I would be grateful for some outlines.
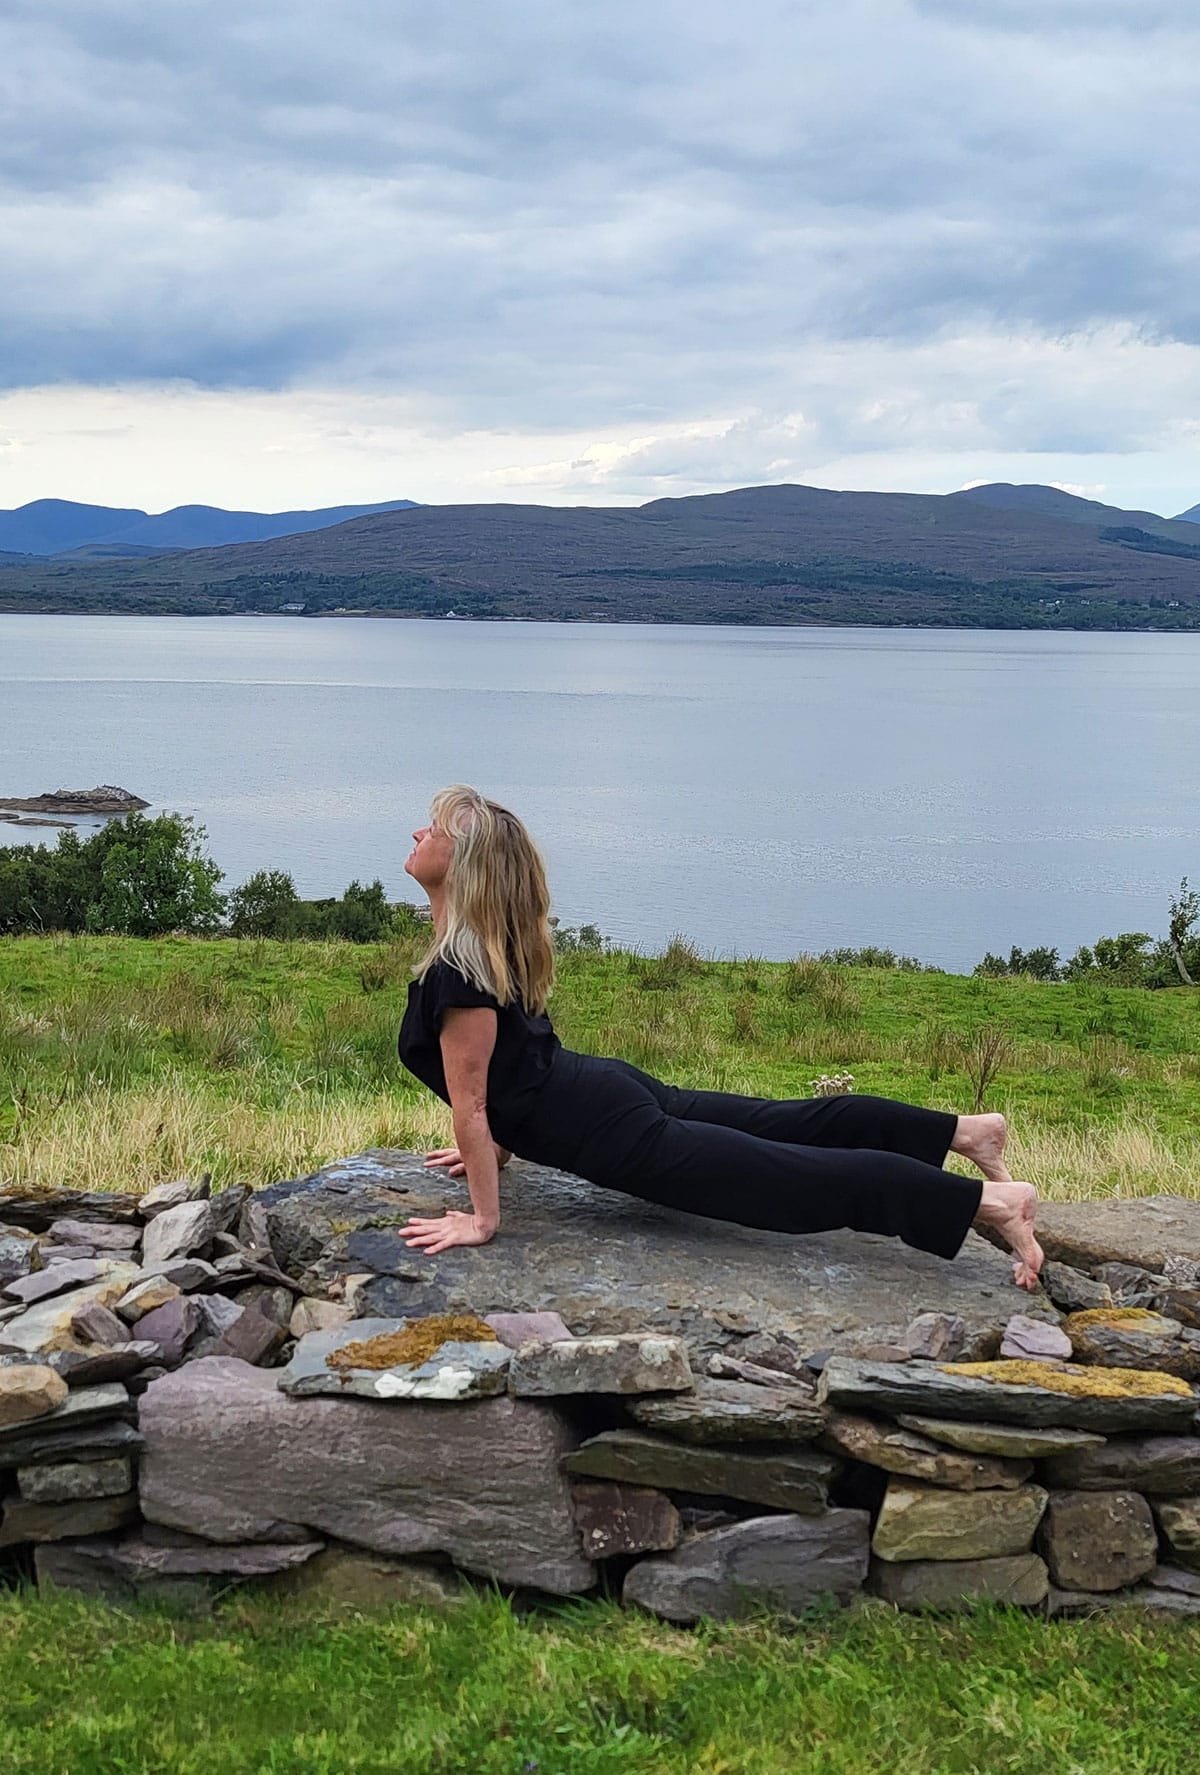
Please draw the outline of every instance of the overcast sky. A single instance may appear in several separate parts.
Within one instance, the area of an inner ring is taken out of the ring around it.
[[[613,503],[785,479],[839,487],[945,491],[976,480],[1054,481],[1117,504],[1174,512],[1200,501],[1200,288],[1196,186],[1200,8],[1189,0],[423,0],[0,0],[0,315],[0,507],[50,495],[159,509],[187,500],[268,509],[395,498]]]

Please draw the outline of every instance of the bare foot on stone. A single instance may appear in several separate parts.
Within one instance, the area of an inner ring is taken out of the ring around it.
[[[976,1221],[997,1234],[1013,1253],[1013,1273],[1016,1284],[1032,1292],[1036,1290],[1045,1254],[1033,1234],[1038,1195],[1032,1184],[1018,1181],[987,1181],[984,1185]]]
[[[1007,1124],[1004,1116],[1000,1112],[960,1116],[951,1149],[970,1160],[989,1181],[1011,1182],[1012,1178],[1004,1159],[1007,1136]]]

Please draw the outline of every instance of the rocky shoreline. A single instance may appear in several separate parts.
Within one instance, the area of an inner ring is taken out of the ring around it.
[[[1000,1254],[976,1239],[954,1265],[851,1234],[793,1240],[646,1208],[534,1166],[515,1165],[504,1234],[492,1246],[421,1258],[399,1240],[397,1225],[445,1197],[416,1154],[377,1151],[254,1194],[180,1181],[144,1195],[0,1196],[0,1559],[39,1581],[123,1601],[149,1595],[204,1609],[231,1584],[251,1583],[365,1607],[410,1597],[449,1605],[479,1580],[552,1597],[602,1591],[677,1623],[873,1594],[903,1609],[952,1610],[988,1597],[1055,1615],[1131,1606],[1164,1615],[1200,1614],[1200,1205],[1177,1198],[1053,1207],[1045,1294],[1020,1295]]]

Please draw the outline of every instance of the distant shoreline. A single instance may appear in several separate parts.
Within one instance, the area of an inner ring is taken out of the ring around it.
[[[841,616],[834,618],[799,617],[790,621],[766,621],[749,614],[727,621],[715,621],[688,614],[677,618],[643,617],[627,614],[611,617],[595,616],[439,615],[401,610],[362,610],[298,612],[268,611],[172,611],[137,609],[115,609],[70,611],[2,608],[0,616],[81,619],[143,618],[150,620],[260,620],[317,621],[350,620],[441,624],[466,623],[478,626],[542,626],[609,629],[627,627],[670,629],[684,628],[789,630],[794,629],[860,629],[884,632],[1141,634],[1154,635],[1200,634],[1200,610],[1177,613],[1188,620],[1168,620],[1155,623],[1107,623],[1068,621],[1035,623],[961,622],[890,622]]]

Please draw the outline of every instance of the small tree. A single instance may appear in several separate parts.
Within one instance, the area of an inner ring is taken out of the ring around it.
[[[301,906],[291,874],[277,870],[259,870],[231,892],[228,903],[228,923],[230,934],[236,937],[282,938],[297,934],[302,921]]]
[[[381,880],[377,879],[365,887],[357,881],[352,881],[345,890],[341,899],[331,908],[330,927],[334,935],[353,942],[373,942],[388,939],[395,929],[395,920]]]
[[[216,887],[224,872],[203,853],[201,841],[207,834],[188,817],[168,813],[149,820],[139,812],[111,821],[80,848],[88,855],[90,896],[83,924],[91,932],[148,937],[175,931],[203,933],[216,929],[221,920],[226,900]]]

